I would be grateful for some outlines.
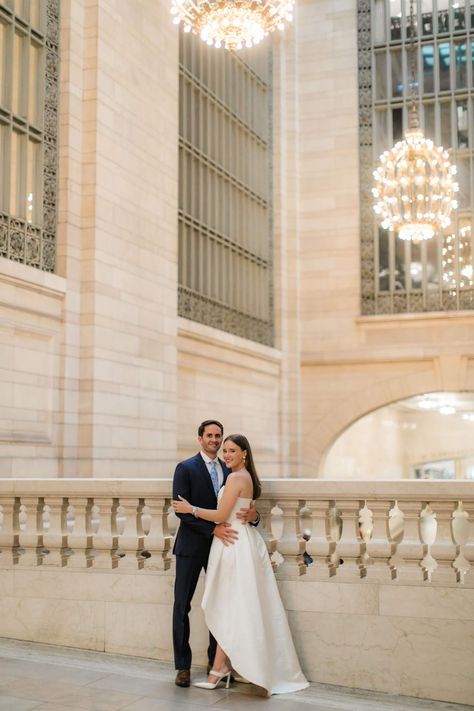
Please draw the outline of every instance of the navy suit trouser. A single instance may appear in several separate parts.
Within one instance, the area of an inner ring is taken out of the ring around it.
[[[191,608],[191,602],[194,594],[201,570],[206,570],[209,552],[202,556],[192,556],[192,557],[176,555],[175,597],[173,611],[173,639],[175,666],[177,670],[191,669],[192,653],[189,641],[190,634],[189,615]],[[216,639],[209,633],[208,659],[211,664],[214,660],[216,649]]]

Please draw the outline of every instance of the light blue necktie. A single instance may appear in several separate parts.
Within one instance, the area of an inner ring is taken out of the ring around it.
[[[216,497],[217,497],[219,490],[219,486],[217,470],[215,461],[210,461],[210,473],[212,482]]]

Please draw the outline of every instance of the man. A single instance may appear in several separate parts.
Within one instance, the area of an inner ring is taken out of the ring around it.
[[[232,545],[238,537],[238,532],[227,523],[214,524],[188,514],[177,514],[181,521],[176,537],[173,552],[176,557],[175,598],[173,612],[173,639],[176,674],[175,684],[182,687],[190,687],[190,671],[192,656],[189,640],[190,633],[189,620],[192,599],[201,570],[206,570],[211,545],[214,535],[221,539],[224,545]],[[173,500],[181,496],[199,508],[217,509],[217,493],[223,485],[230,471],[217,455],[223,440],[223,425],[215,420],[206,420],[198,427],[198,440],[201,450],[198,454],[178,464],[175,471],[173,482]],[[236,515],[242,520],[257,526],[259,517],[254,507],[243,509]],[[208,652],[209,668],[212,668],[216,647],[216,641],[210,633]]]

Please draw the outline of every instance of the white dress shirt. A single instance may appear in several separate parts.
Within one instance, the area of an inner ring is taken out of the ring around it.
[[[208,470],[210,477],[210,464],[213,460],[216,465],[216,472],[217,470],[219,489],[223,486],[224,475],[221,464],[218,458],[212,460],[208,455],[201,451],[200,453],[205,463]]]

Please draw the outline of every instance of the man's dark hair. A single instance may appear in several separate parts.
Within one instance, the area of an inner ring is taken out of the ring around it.
[[[224,431],[223,425],[219,422],[219,421],[211,419],[212,420],[206,420],[202,422],[199,426],[198,431],[198,437],[202,437],[204,433],[206,427],[211,425],[215,425],[219,427],[221,431],[222,436]]]

